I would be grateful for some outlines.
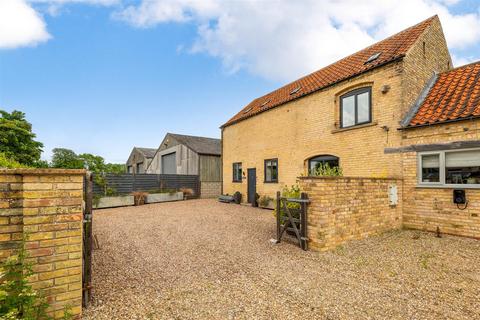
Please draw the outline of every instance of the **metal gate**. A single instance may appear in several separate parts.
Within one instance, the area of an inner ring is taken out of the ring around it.
[[[93,178],[91,173],[88,171],[84,177],[84,195],[83,218],[83,277],[82,275],[83,283],[83,290],[82,301],[83,307],[87,307],[92,298],[92,263],[93,241],[92,219],[93,197]]]
[[[276,242],[279,243],[285,233],[295,238],[302,249],[307,250],[308,249],[307,226],[307,206],[310,201],[309,201],[306,193],[301,193],[301,198],[289,198],[281,197],[280,192],[277,192],[276,205],[277,229],[277,238]]]

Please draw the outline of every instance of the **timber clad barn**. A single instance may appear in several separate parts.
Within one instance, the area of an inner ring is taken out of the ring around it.
[[[440,228],[442,232],[480,238],[480,62],[454,69],[439,19],[435,16],[274,91],[254,100],[222,126],[223,194],[232,194],[239,190],[248,202],[255,202],[255,194],[272,197],[286,185],[295,185],[299,177],[311,175],[321,163],[341,167],[344,177],[397,179],[403,188],[400,210],[401,224],[406,227],[434,231]],[[455,198],[452,192],[458,188]]]
[[[153,174],[160,174],[199,175],[201,194],[201,198],[206,198],[217,197],[221,192],[221,144],[220,139],[167,133],[159,147],[154,154],[146,173]]]

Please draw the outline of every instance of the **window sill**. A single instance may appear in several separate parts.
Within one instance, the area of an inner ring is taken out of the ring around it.
[[[279,182],[277,181],[264,181],[264,183],[271,184],[276,184]]]
[[[375,121],[374,122],[358,125],[353,126],[344,128],[341,128],[335,129],[331,131],[332,134],[335,133],[347,131],[358,129],[375,126],[379,124],[377,123],[379,122]]]
[[[232,183],[242,183],[242,181],[234,181],[236,180],[232,181]]]
[[[436,185],[432,184],[428,185],[424,184],[417,184],[416,187],[418,189],[424,188],[429,189],[480,189],[480,185],[479,184],[473,185],[468,185],[456,184],[448,185],[442,184]]]

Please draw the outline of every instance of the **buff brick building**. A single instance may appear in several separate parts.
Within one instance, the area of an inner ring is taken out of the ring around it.
[[[222,126],[223,194],[242,193],[244,201],[254,203],[256,195],[273,197],[283,186],[296,184],[299,177],[311,176],[321,163],[341,167],[344,177],[398,180],[402,203],[396,209],[394,227],[407,227],[435,231],[439,226],[444,232],[475,237],[480,237],[480,156],[480,130],[479,125],[480,110],[479,63],[454,70],[439,18],[435,16],[416,25],[254,100]],[[454,204],[452,198],[453,189],[466,190],[467,204]]]

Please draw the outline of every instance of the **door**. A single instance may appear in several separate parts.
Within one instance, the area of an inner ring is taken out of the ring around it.
[[[176,170],[177,169],[176,164],[176,153],[169,153],[171,154],[163,155],[162,158],[162,174],[175,174],[177,173]]]
[[[256,204],[256,197],[255,199],[256,193],[256,168],[252,168],[247,170],[248,174],[247,184],[248,192],[248,203],[250,203],[255,206]]]

